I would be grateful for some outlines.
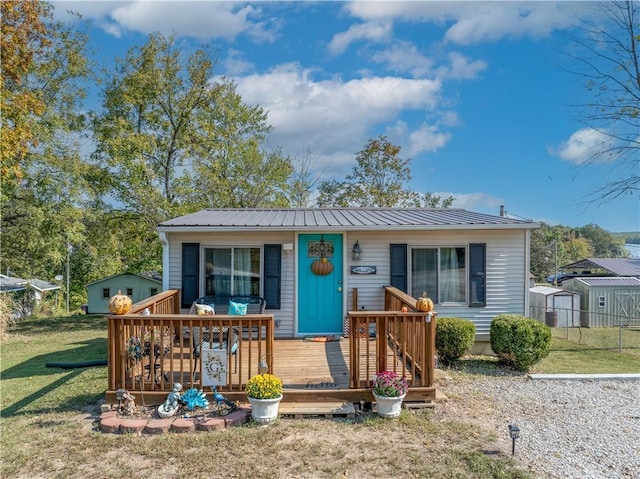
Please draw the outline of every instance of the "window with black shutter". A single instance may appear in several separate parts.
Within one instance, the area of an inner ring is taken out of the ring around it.
[[[188,308],[199,296],[199,265],[200,247],[199,243],[182,243],[182,296],[181,307]]]
[[[390,244],[390,285],[397,288],[403,292],[407,292],[407,244]]]
[[[469,307],[482,307],[486,306],[486,244],[482,243],[471,244],[469,246]]]
[[[280,244],[264,244],[264,266],[263,270],[264,280],[264,297],[266,301],[266,309],[281,309],[281,252],[282,248]]]

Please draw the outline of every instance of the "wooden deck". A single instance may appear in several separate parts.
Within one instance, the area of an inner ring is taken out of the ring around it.
[[[173,313],[177,310],[177,292],[164,292],[145,303],[139,303],[126,315],[107,317],[109,328],[109,383],[106,396],[107,402],[114,403],[120,388],[143,394],[146,404],[161,404],[175,383],[180,382],[184,389],[196,388],[212,394],[212,388],[201,384],[199,358],[194,356],[192,328],[207,328],[211,331],[243,331],[237,338],[237,351],[227,353],[226,385],[220,385],[217,390],[230,400],[245,401],[244,385],[249,378],[258,372],[260,360],[267,360],[269,372],[281,378],[285,389],[283,403],[297,403],[295,410],[300,411],[303,403],[351,403],[372,402],[370,382],[376,371],[391,370],[406,378],[409,383],[409,391],[404,402],[425,402],[437,399],[433,381],[435,322],[418,312],[399,313],[399,304],[409,304],[411,299],[392,291],[387,311],[349,312],[350,330],[361,333],[332,341],[315,341],[301,338],[274,339],[273,314],[260,314],[241,316],[218,315],[207,317]],[[150,345],[162,343],[164,347],[146,348],[138,361],[132,361],[127,348],[131,339],[144,336]],[[139,314],[143,307],[150,307],[150,314]]]

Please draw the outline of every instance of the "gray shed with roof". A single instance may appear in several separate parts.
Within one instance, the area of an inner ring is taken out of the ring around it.
[[[266,301],[266,312],[275,315],[277,337],[300,337],[309,334],[340,333],[346,312],[353,309],[384,310],[383,286],[392,285],[416,297],[427,291],[441,316],[458,316],[475,322],[478,340],[488,340],[491,321],[499,313],[528,314],[530,230],[540,226],[535,222],[456,209],[428,208],[250,208],[245,209],[208,209],[160,223],[158,229],[163,246],[163,289],[180,289],[182,308],[187,309],[196,298],[212,294],[248,294],[262,296]],[[326,276],[312,275],[311,260],[324,248],[334,269]]]
[[[563,282],[564,289],[578,293],[581,295],[582,327],[611,327],[621,325],[640,325],[640,279],[633,277],[584,277],[568,279]]]

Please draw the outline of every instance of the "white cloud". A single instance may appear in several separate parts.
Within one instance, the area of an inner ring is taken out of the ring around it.
[[[260,104],[268,113],[268,121],[275,128],[270,140],[275,144],[282,145],[287,152],[299,152],[309,150],[318,162],[328,162],[334,167],[339,169],[353,162],[356,154],[366,143],[376,126],[395,121],[401,113],[408,111],[429,112],[437,118],[441,83],[435,80],[388,77],[375,77],[343,81],[339,77],[314,81],[314,71],[303,68],[297,64],[279,65],[266,74],[254,74],[234,78],[239,93],[247,104]],[[444,144],[448,139],[448,134],[440,132],[435,127],[423,126],[415,130],[397,129],[390,140],[411,152],[430,151]],[[452,121],[448,111],[445,116],[447,121]]]
[[[393,138],[405,138],[405,144],[401,151],[401,157],[406,158],[414,158],[418,155],[425,152],[434,152],[444,147],[451,137],[450,132],[444,132],[440,130],[438,124],[429,125],[425,123],[415,128],[411,128],[404,122],[398,121],[394,126],[387,128],[387,135]]]
[[[244,74],[254,69],[254,65],[245,59],[243,53],[235,49],[229,49],[227,52],[227,56],[221,63],[225,70],[225,75],[230,76],[234,76]]]
[[[421,23],[429,23],[441,25],[451,25],[445,34],[444,39],[449,42],[462,45],[466,45],[489,41],[495,41],[505,37],[529,37],[540,38],[548,35],[556,29],[575,24],[577,14],[591,8],[590,2],[523,2],[519,1],[507,2],[461,2],[457,1],[441,2],[422,1],[424,2],[351,2],[346,5],[344,10],[349,14],[364,21],[385,21]]]
[[[438,71],[438,75],[440,78],[463,79],[474,79],[478,77],[478,74],[486,69],[487,65],[485,61],[481,60],[472,61],[462,54],[455,52],[448,53],[449,64],[441,66]]]
[[[481,192],[467,193],[459,193],[439,192],[435,193],[443,198],[451,196],[455,197],[452,207],[456,208],[460,208],[472,211],[487,213],[496,215],[499,214],[499,209],[501,205],[504,205],[504,200],[489,194]]]
[[[117,37],[121,36],[123,31],[133,31],[145,34],[160,32],[166,35],[172,34],[204,40],[218,38],[232,39],[241,34],[245,34],[260,42],[273,42],[277,33],[279,21],[272,18],[265,18],[262,9],[257,6],[238,2],[212,1],[194,1],[190,2],[172,1],[138,1],[128,2],[55,2],[56,10],[63,11],[67,8],[81,13],[85,18],[95,20],[97,24],[107,32]]]
[[[334,54],[338,54],[343,53],[352,42],[363,39],[378,42],[389,39],[391,34],[391,24],[388,22],[368,22],[351,26],[347,31],[334,35],[328,46],[329,51]]]
[[[573,133],[568,140],[555,147],[549,148],[549,153],[559,157],[563,160],[578,165],[582,165],[594,159],[594,155],[599,151],[611,148],[611,138],[605,133],[589,128],[584,128]]]

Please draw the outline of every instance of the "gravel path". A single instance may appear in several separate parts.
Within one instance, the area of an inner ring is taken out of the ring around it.
[[[464,380],[448,380],[443,388],[446,395],[453,395],[449,403],[466,402],[466,414],[482,405],[483,414],[470,418],[494,431],[498,437],[508,437],[507,424],[514,423],[521,428],[521,438],[516,441],[516,458],[524,467],[543,478],[582,479],[640,479],[640,381],[546,380],[533,380],[521,376],[517,377]]]

